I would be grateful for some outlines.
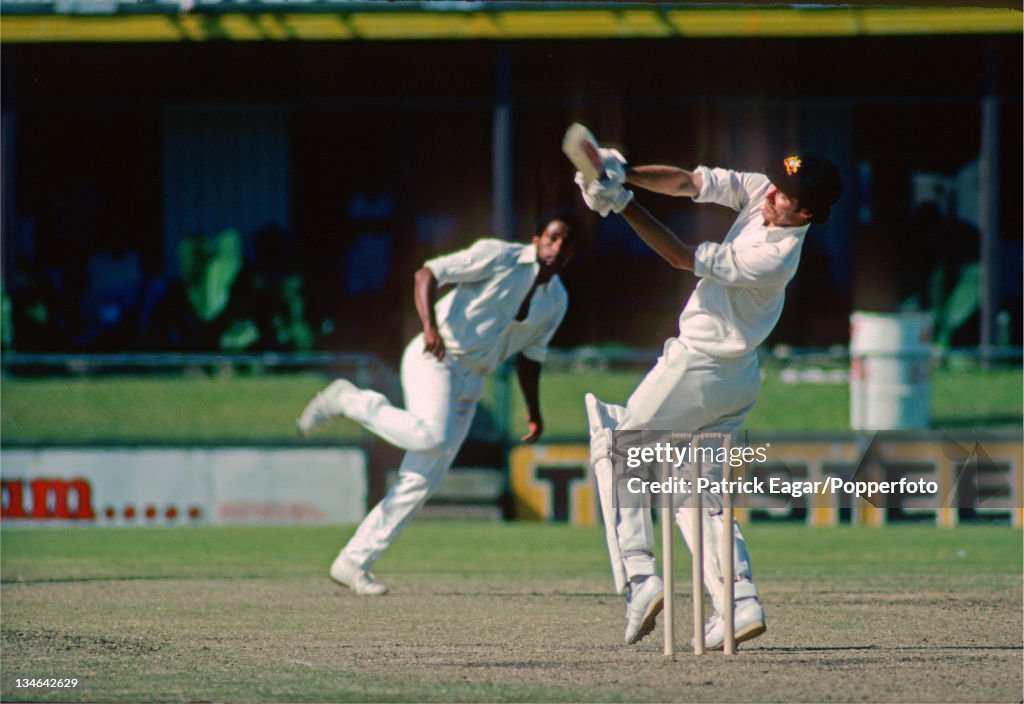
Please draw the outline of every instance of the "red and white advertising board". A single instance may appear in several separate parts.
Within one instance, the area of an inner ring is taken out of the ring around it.
[[[366,456],[357,448],[301,449],[234,448],[224,449],[154,448],[84,449],[7,449],[0,454],[2,489],[0,517],[5,528],[20,525],[81,525],[118,526],[275,523],[280,524],[356,523],[364,516],[367,490]]]

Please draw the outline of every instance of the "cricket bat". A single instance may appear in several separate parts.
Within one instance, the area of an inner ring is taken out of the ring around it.
[[[573,123],[566,131],[562,141],[562,150],[575,167],[583,174],[584,181],[588,184],[599,178],[603,171],[601,158],[598,149],[598,144],[592,133],[583,125],[579,123]]]

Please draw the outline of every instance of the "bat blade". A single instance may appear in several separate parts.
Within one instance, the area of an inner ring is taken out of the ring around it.
[[[598,144],[592,133],[583,125],[579,123],[574,123],[566,130],[562,143],[562,150],[571,162],[583,175],[585,183],[589,183],[599,178],[602,171],[602,164],[598,149]]]

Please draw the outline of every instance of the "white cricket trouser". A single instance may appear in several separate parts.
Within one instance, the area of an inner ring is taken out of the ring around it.
[[[383,395],[371,390],[362,390],[346,399],[346,415],[396,446],[407,450],[398,471],[398,477],[385,496],[364,519],[343,551],[353,562],[368,570],[393,542],[421,505],[437,490],[468,433],[483,387],[484,377],[450,356],[441,361],[424,350],[422,335],[418,335],[406,348],[401,365],[401,376],[406,409],[394,407]]]
[[[612,415],[621,419],[613,430],[670,430],[690,433],[705,432],[735,433],[756,401],[760,386],[760,373],[756,354],[734,359],[717,359],[689,348],[677,337],[665,342],[662,356],[629,398],[625,407],[612,407]],[[655,574],[655,544],[650,507],[625,508],[619,507],[616,531],[619,549],[627,577]],[[720,539],[723,524],[721,504],[713,495],[703,494],[705,505],[703,520],[705,584],[717,609],[720,613],[723,605],[723,572],[720,562]],[[750,580],[751,574],[748,554],[738,525],[734,525],[735,557],[735,574],[738,579]],[[612,463],[607,453],[607,437],[599,434],[592,437],[592,461]],[[677,510],[676,519],[692,552],[692,539],[687,508]],[[708,467],[709,475],[721,478],[721,467]]]

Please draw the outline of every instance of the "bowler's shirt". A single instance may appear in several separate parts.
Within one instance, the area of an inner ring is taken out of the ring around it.
[[[467,249],[426,261],[425,266],[431,270],[440,285],[455,284],[455,288],[436,303],[435,312],[439,330],[448,352],[479,373],[490,373],[506,359],[519,352],[537,362],[545,361],[549,343],[565,314],[569,296],[557,275],[535,289],[525,320],[517,321],[516,317],[540,270],[535,246],[507,242],[495,239],[481,239]]]
[[[702,188],[694,201],[716,203],[731,208],[739,213],[722,243],[704,242],[697,249],[695,255],[695,274],[701,278],[679,318],[679,337],[690,347],[716,357],[740,357],[752,353],[770,334],[782,312],[787,284],[797,271],[803,241],[809,225],[794,227],[765,227],[763,217],[764,198],[771,185],[766,175],[699,166],[697,170],[703,178]]]

